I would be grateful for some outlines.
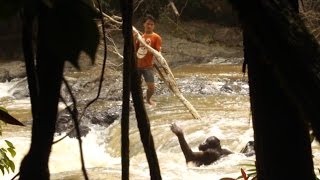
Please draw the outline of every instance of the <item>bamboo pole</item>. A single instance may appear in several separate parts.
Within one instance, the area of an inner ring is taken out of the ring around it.
[[[173,74],[165,59],[161,54],[161,53],[151,47],[147,44],[145,42],[137,29],[133,26],[133,30],[137,35],[137,40],[145,46],[155,57],[155,62],[157,67],[156,69],[161,77],[165,79],[164,80],[173,94],[177,96],[178,98],[184,105],[189,111],[195,119],[201,119],[201,117],[193,106],[183,95],[178,87]],[[121,22],[116,20],[110,16],[106,14],[103,15],[109,20],[117,24],[121,25],[123,23]],[[163,72],[159,69],[162,68]],[[119,19],[119,17],[116,18]]]

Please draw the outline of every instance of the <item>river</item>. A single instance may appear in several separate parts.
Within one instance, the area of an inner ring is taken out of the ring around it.
[[[162,178],[166,180],[183,180],[204,179],[217,180],[223,177],[230,177],[237,178],[240,174],[240,168],[250,168],[242,164],[253,164],[255,157],[247,157],[239,152],[249,140],[253,140],[249,98],[249,89],[246,76],[241,73],[241,65],[226,63],[217,63],[214,61],[204,64],[183,65],[173,69],[178,85],[184,87],[182,91],[185,96],[194,106],[202,117],[202,120],[194,120],[178,99],[169,93],[155,95],[154,99],[157,103],[156,107],[146,107],[151,123],[151,129],[161,169]],[[90,179],[96,180],[113,179],[121,179],[120,134],[120,121],[116,121],[107,128],[97,125],[90,125],[91,130],[87,136],[83,138],[85,161]],[[28,150],[30,142],[31,126],[30,104],[27,98],[17,100],[13,98],[10,90],[15,83],[0,83],[0,104],[5,107],[16,117],[25,123],[27,127],[19,127],[7,125],[3,127],[3,134],[1,138],[11,141],[16,148],[17,154],[14,160],[18,170],[20,161]],[[222,146],[236,153],[219,160],[213,164],[208,166],[195,167],[190,164],[187,166],[176,137],[170,130],[170,126],[173,122],[177,123],[184,131],[186,139],[193,150],[197,151],[197,146],[209,136],[213,135],[220,138]],[[73,138],[67,138],[55,145],[54,143],[49,165],[52,180],[79,180],[83,179],[80,169],[79,150],[77,140]],[[130,179],[139,180],[149,179],[149,173],[147,161],[141,144],[134,114],[132,114],[130,121]],[[319,167],[320,152],[318,143],[313,143],[315,166]],[[10,179],[14,173],[4,175],[5,180]],[[191,82],[197,82],[196,86],[189,86]],[[162,83],[156,86],[166,86]],[[58,140],[61,135],[54,138]]]

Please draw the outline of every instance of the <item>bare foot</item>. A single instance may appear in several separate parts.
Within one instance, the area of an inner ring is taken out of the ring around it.
[[[151,100],[147,101],[147,103],[151,106],[156,106],[156,102],[155,102]]]

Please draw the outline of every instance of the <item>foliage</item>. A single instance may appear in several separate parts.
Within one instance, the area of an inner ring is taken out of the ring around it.
[[[15,165],[13,161],[9,158],[7,154],[9,153],[10,154],[12,158],[16,155],[15,148],[11,142],[6,140],[5,141],[7,147],[0,147],[0,169],[3,175],[4,173],[5,175],[5,169],[9,174],[10,170],[13,172],[15,171]],[[3,107],[0,107],[0,123],[5,122],[3,123],[8,123],[10,124],[23,126],[23,124],[9,114],[7,109]],[[2,133],[2,124],[0,124],[0,136]]]
[[[1,107],[0,108],[0,120],[6,123],[14,125],[25,126],[22,123],[8,113],[8,112],[5,108]],[[1,136],[1,132],[0,130],[0,134]]]
[[[99,32],[94,18],[97,18],[98,16],[97,12],[91,7],[85,3],[78,0],[71,0],[67,1],[57,1],[57,3],[54,3],[52,8],[48,10],[52,14],[46,18],[51,21],[47,25],[50,27],[47,29],[48,37],[46,43],[50,45],[56,52],[58,57],[65,60],[69,60],[75,67],[79,67],[78,62],[79,57],[81,50],[87,53],[91,59],[93,64],[95,59],[95,55],[99,42]]]
[[[300,8],[300,13],[303,19],[310,31],[316,38],[319,42],[320,40],[320,27],[319,29],[320,23],[320,1],[318,0],[302,0],[301,3],[302,1]]]
[[[250,177],[251,179],[252,180],[256,179],[257,173],[254,161],[253,163],[243,164],[240,165],[243,166],[250,168],[249,169],[245,171],[242,167],[241,170],[241,176],[240,176],[236,179],[240,179],[249,180]]]
[[[10,173],[10,169],[13,173],[15,170],[15,165],[13,161],[7,156],[7,155],[9,152],[12,158],[16,155],[15,148],[11,142],[6,140],[5,140],[7,147],[4,147],[0,148],[0,169],[3,175],[4,173],[5,175],[5,170],[9,173]]]

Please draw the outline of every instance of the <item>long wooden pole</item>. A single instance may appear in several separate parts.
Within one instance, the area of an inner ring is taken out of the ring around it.
[[[178,87],[173,74],[170,68],[165,59],[161,54],[161,53],[151,47],[147,44],[145,42],[137,29],[134,26],[132,27],[134,32],[137,33],[137,40],[145,46],[155,57],[155,62],[158,67],[156,69],[161,75],[171,91],[173,92],[189,111],[195,119],[201,119],[201,117],[193,106],[183,95]],[[121,22],[116,20],[110,16],[106,14],[103,14],[106,18],[114,23],[121,25],[123,23]],[[160,70],[159,66],[164,71],[162,72],[158,70]]]

